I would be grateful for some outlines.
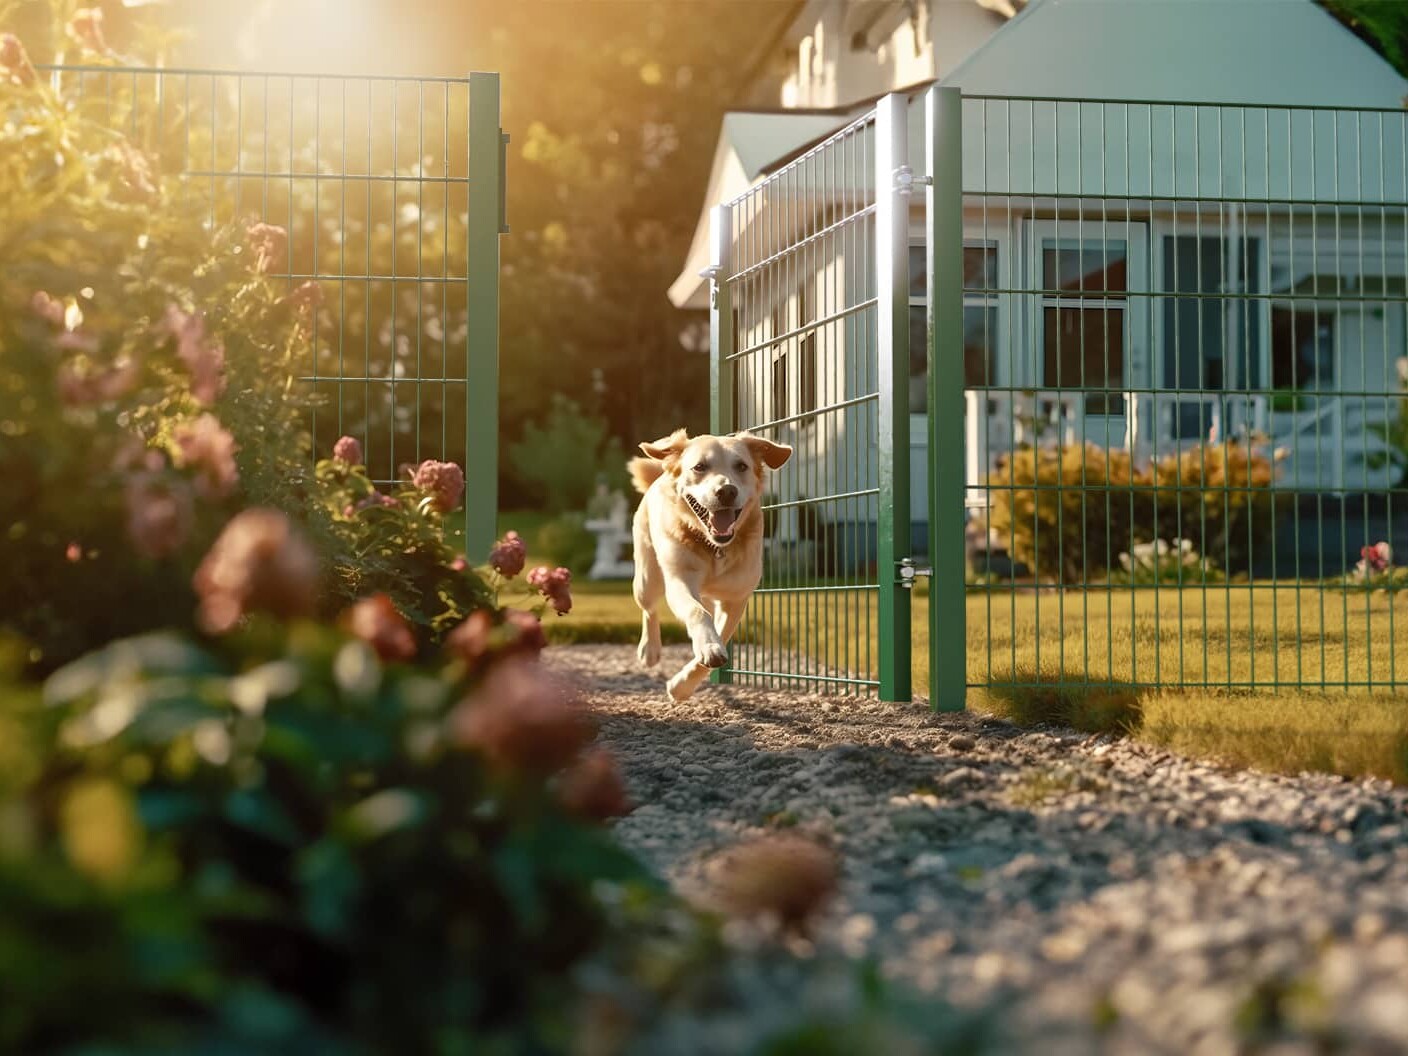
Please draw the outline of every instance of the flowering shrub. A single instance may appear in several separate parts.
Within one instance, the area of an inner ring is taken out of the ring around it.
[[[383,594],[410,623],[419,649],[493,598],[446,542],[444,518],[463,498],[464,473],[452,463],[428,462],[414,468],[393,494],[379,494],[366,475],[360,443],[347,437],[310,474],[305,391],[296,385],[295,356],[306,354],[308,324],[322,298],[315,282],[294,288],[269,276],[286,265],[289,236],[276,224],[239,222],[211,233],[201,213],[167,194],[156,166],[138,147],[30,78],[22,45],[8,37],[0,46],[7,77],[0,89],[8,120],[0,127],[0,223],[9,247],[0,281],[0,451],[0,522],[6,526],[6,560],[0,563],[0,626],[29,642],[29,663],[44,671],[116,636],[172,625],[222,630],[245,615],[240,590],[269,591],[269,586],[236,583],[253,547],[267,545],[273,521],[225,523],[248,506],[283,510],[299,528],[299,574],[291,582],[308,612],[330,618],[361,597]],[[222,543],[197,573],[197,563],[223,529]],[[98,23],[83,23],[87,41]]]
[[[242,230],[207,231],[199,215],[168,199],[138,146],[89,121],[25,73],[30,67],[19,42],[7,37],[0,51],[8,77],[0,86],[6,120],[0,127],[0,227],[6,237],[6,266],[0,274],[0,394],[0,524],[6,525],[6,560],[0,563],[0,624],[28,640],[30,663],[46,669],[112,637],[163,625],[189,625],[197,605],[191,582],[197,561],[231,515],[249,503],[294,509],[307,442],[299,425],[300,399],[289,386],[293,337],[287,311],[266,279],[253,275],[238,252]]]
[[[1346,585],[1362,589],[1395,592],[1408,587],[1408,567],[1393,565],[1393,549],[1387,541],[1381,541],[1361,548],[1361,556],[1354,569],[1345,576]]]
[[[1175,539],[1172,544],[1160,539],[1152,542],[1133,545],[1128,552],[1121,553],[1119,559],[1121,568],[1111,574],[1111,581],[1136,585],[1169,584],[1199,584],[1217,582],[1223,578],[1210,558],[1200,556],[1190,539]]]
[[[318,523],[337,608],[372,594],[384,594],[414,626],[422,646],[450,629],[478,608],[494,604],[494,594],[479,574],[469,568],[446,541],[443,502],[449,492],[428,495],[413,473],[388,493],[378,490],[360,461],[360,444],[352,437],[342,437],[333,447],[333,457],[317,462],[308,494],[318,510]],[[450,463],[435,463],[434,480],[442,482],[453,477],[446,466],[458,473],[462,491],[463,474]]]
[[[1195,541],[1209,554],[1225,555],[1230,568],[1243,569],[1249,560],[1248,527],[1269,515],[1276,459],[1237,440],[1196,446],[1142,466],[1136,465],[1127,451],[1105,449],[1094,444],[1021,448],[1002,457],[986,482],[990,501],[986,527],[1038,576],[1073,584],[1107,575],[1117,556],[1146,541],[1171,538]]]

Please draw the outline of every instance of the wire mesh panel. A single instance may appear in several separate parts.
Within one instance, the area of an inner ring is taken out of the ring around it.
[[[897,355],[908,361],[907,332],[896,333],[890,305],[903,303],[906,239],[895,240],[896,200],[885,200],[904,130],[902,100],[890,100],[803,154],[715,213],[714,340],[714,430],[751,431],[794,446],[794,457],[771,478],[763,509],[767,541],[763,581],[751,603],[722,679],[908,696],[908,598],[895,587],[896,536],[908,536],[908,502],[885,469],[908,443],[894,431],[908,420],[904,392],[891,382]],[[891,514],[899,507],[906,511],[898,529]]]
[[[497,74],[457,79],[372,78],[66,66],[45,71],[65,103],[115,130],[168,176],[167,186],[212,229],[249,230],[249,251],[306,313],[299,378],[314,398],[308,417],[314,457],[327,457],[339,435],[358,437],[372,478],[383,484],[399,479],[406,465],[432,458],[464,464],[476,501],[466,506],[471,548],[483,551],[492,539],[496,488],[497,296],[502,177]]]
[[[939,350],[962,360],[966,387],[965,448],[970,562],[968,684],[996,691],[1041,689],[1054,683],[1123,688],[1397,687],[1408,681],[1407,518],[1404,475],[1408,464],[1408,319],[1408,116],[1403,111],[968,97],[962,102],[963,238],[961,346]]]

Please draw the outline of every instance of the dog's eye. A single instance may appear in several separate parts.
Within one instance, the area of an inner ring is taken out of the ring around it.
[[[693,466],[693,471],[697,473],[702,473],[707,472],[708,466],[704,463],[700,463]]]
[[[740,461],[736,463],[736,469],[742,472],[746,472],[748,468],[747,462]]]

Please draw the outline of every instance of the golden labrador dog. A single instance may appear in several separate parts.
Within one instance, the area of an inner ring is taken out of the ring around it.
[[[687,629],[694,653],[691,661],[668,681],[667,692],[675,702],[689,698],[711,669],[727,664],[726,648],[762,575],[763,521],[760,503],[765,468],[776,469],[787,463],[793,448],[751,434],[689,436],[683,428],[664,438],[639,445],[646,457],[632,459],[627,465],[636,488],[644,495],[633,521],[635,565],[633,595],[643,614],[638,656],[643,666],[654,667],[661,655],[660,622],[655,610],[662,596]]]

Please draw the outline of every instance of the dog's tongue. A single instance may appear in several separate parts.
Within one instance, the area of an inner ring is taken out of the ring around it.
[[[722,509],[709,512],[709,526],[712,533],[717,536],[727,536],[732,534],[737,518],[737,511],[732,509]]]

